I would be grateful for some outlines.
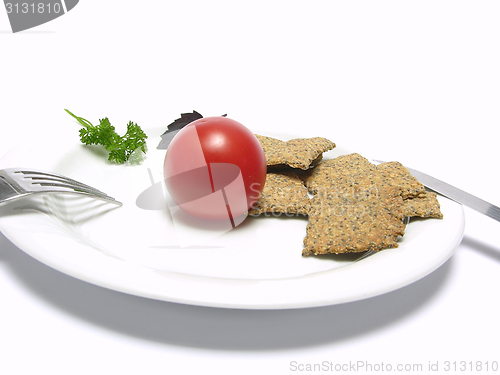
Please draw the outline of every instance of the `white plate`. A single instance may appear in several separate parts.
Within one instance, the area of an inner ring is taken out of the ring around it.
[[[210,231],[196,234],[198,239],[204,235],[212,237],[186,247],[180,246],[186,235],[174,224],[162,197],[162,168],[165,151],[155,149],[163,129],[149,129],[149,150],[147,160],[140,166],[117,166],[106,161],[101,148],[84,146],[79,143],[78,134],[72,127],[53,140],[38,139],[15,148],[0,160],[0,168],[15,167],[37,168],[67,175],[98,188],[124,203],[120,208],[83,198],[49,196],[26,199],[0,206],[0,230],[19,248],[50,267],[85,281],[118,291],[154,299],[205,306],[253,309],[277,309],[311,307],[349,302],[382,294],[410,284],[435,270],[451,256],[462,239],[464,228],[464,213],[461,205],[439,196],[444,219],[415,220],[409,224],[398,248],[385,250],[360,260],[359,255],[302,257],[301,252],[307,219],[299,217],[281,217],[249,218],[235,229],[216,236]],[[327,153],[326,157],[347,153],[345,149],[339,148]],[[157,195],[159,199],[143,199]],[[152,209],[143,209],[148,202]]]

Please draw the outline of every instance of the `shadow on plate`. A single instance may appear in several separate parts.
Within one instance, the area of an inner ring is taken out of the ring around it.
[[[119,207],[113,204],[82,196],[69,194],[35,194],[21,199],[16,199],[5,203],[0,206],[0,217],[16,215],[24,215],[30,212],[35,212],[54,216],[57,220],[64,221],[78,222],[82,223],[91,219],[98,215],[104,214]]]

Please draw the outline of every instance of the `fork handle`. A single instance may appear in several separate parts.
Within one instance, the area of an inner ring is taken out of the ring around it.
[[[0,203],[2,203],[16,196],[19,196],[19,193],[10,185],[0,176]]]

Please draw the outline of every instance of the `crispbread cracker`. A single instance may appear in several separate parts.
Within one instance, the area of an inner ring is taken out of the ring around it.
[[[303,255],[318,255],[322,254],[373,251],[397,247],[399,237],[404,235],[405,227],[404,218],[412,216],[442,218],[439,204],[436,194],[427,191],[423,185],[399,162],[384,163],[377,166],[358,154],[343,155],[331,160],[323,160],[323,153],[334,148],[335,144],[325,138],[293,139],[286,142],[275,138],[256,135],[264,150],[268,172],[265,188],[259,200],[249,212],[250,216],[265,213],[300,214],[309,216],[304,242]],[[313,194],[313,198],[308,198],[308,192]]]
[[[302,181],[294,172],[288,171],[289,172],[267,173],[264,189],[259,199],[249,212],[250,215],[257,215],[265,213],[279,213],[288,214],[307,215],[310,207],[310,199],[308,195],[307,190]]]
[[[304,244],[303,255],[315,255],[331,253],[361,252],[371,250],[380,250],[385,248],[398,247],[397,238],[403,235],[405,230],[403,204],[400,187],[387,183],[382,175],[373,164],[358,154],[350,154],[320,163],[311,174],[307,182],[310,190],[315,194],[311,201],[311,206]]]
[[[304,244],[303,255],[316,255],[332,253],[362,252],[370,250],[379,250],[397,247],[397,237],[404,235],[405,226],[403,221],[385,209],[386,205],[397,205],[397,201],[401,198],[398,191],[393,191],[392,196],[387,189],[382,198],[374,195],[367,195],[362,199],[351,201],[337,197],[337,199],[322,197],[322,193],[312,198],[311,206]]]
[[[401,194],[404,201],[403,206],[405,212],[405,216],[409,217],[442,218],[443,216],[440,210],[440,205],[437,199],[437,195],[432,192],[428,192],[423,184],[418,181],[401,163],[397,162],[380,163],[377,168],[389,182],[402,188]]]
[[[384,176],[388,183],[402,187],[401,194],[403,199],[419,197],[421,195],[425,195],[426,191],[424,185],[419,182],[415,177],[411,175],[407,169],[399,162],[388,162],[377,165],[376,167]]]
[[[437,218],[443,218],[443,215],[440,209],[440,205],[437,199],[437,195],[432,192],[426,192],[426,193],[415,198],[411,198],[404,200],[404,204],[405,216],[410,217]]]
[[[403,218],[413,216],[442,218],[436,194],[430,192],[398,162],[385,163],[376,166],[358,154],[351,154],[320,162],[314,169],[304,172],[301,176],[310,191],[314,196],[311,201],[307,231],[304,243],[303,255],[354,252],[398,247],[397,238],[404,235],[405,227]]]
[[[321,137],[293,139],[285,142],[275,138],[260,135],[256,135],[263,148],[266,158],[266,163],[269,168],[285,166],[306,170],[320,161],[323,153],[334,148],[336,144],[325,138]]]
[[[340,156],[334,159],[324,160],[317,165],[316,167],[301,174],[309,191],[315,195],[319,190],[329,188],[333,185],[343,187],[346,179],[353,181],[357,178],[361,178],[373,174],[377,167],[371,163],[365,158],[355,152],[354,154]]]

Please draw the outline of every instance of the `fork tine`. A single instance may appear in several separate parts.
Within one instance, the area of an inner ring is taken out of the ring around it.
[[[104,193],[97,189],[88,185],[71,180],[65,180],[57,178],[47,177],[33,177],[27,176],[26,178],[31,180],[33,184],[44,186],[51,186],[48,184],[56,184],[58,183],[67,186],[75,187],[84,189],[98,193]]]
[[[93,187],[62,175],[54,174],[45,172],[35,171],[17,171],[14,173],[21,173],[27,177],[24,178],[29,178],[33,180],[44,180],[59,181],[73,184],[79,186],[84,187],[90,190],[99,191],[99,190]],[[34,175],[32,176],[26,176],[28,175]]]
[[[61,183],[47,182],[35,182],[32,184],[34,184],[46,187],[50,187],[65,188],[74,190],[76,192],[82,192],[97,195],[104,197],[109,197],[107,194],[98,190],[92,189],[88,189],[84,187],[73,185]],[[55,188],[54,191],[56,191]]]
[[[97,193],[94,191],[87,191],[83,189],[79,189],[71,186],[67,186],[58,184],[44,184],[41,186],[48,187],[54,187],[54,189],[41,190],[34,193],[52,193],[56,194],[63,193],[75,194],[105,201],[116,204],[122,206],[123,204],[112,197],[107,195],[104,193]],[[67,190],[60,190],[57,188],[65,189]]]
[[[33,170],[15,170],[13,174],[22,174],[24,180],[30,180],[31,185],[37,185],[41,187],[49,188],[39,192],[42,193],[73,193],[99,199],[120,205],[122,205],[122,203],[116,200],[105,193],[93,187],[62,175]],[[61,189],[67,189],[65,190],[59,190]]]

